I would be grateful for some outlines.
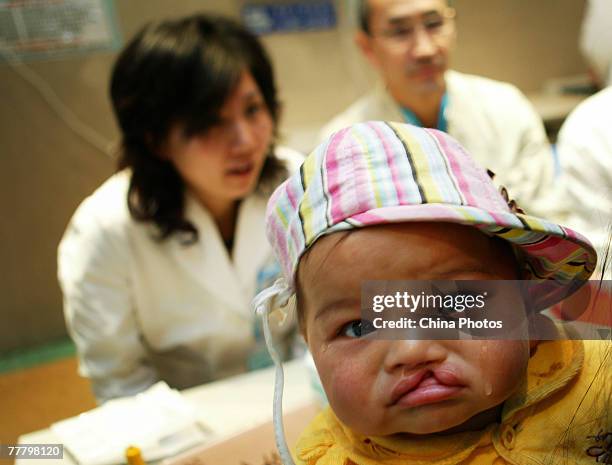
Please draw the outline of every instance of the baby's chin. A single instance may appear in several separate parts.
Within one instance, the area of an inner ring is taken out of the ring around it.
[[[398,427],[394,434],[406,436],[416,436],[436,434],[442,435],[451,434],[468,431],[478,431],[499,420],[501,414],[502,404],[477,413],[471,412],[452,411],[452,409],[442,412],[424,412],[405,424]]]
[[[383,436],[416,437],[435,434],[443,435],[469,431],[478,431],[499,420],[502,406],[501,404],[475,414],[472,410],[455,409],[447,407],[439,410],[429,409],[422,409],[418,412],[414,411],[408,412],[404,415],[398,415],[393,418],[386,418],[377,424],[346,424],[354,431],[366,436]]]

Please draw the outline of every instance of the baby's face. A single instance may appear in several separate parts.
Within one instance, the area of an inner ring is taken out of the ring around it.
[[[494,420],[502,403],[515,391],[524,377],[529,356],[528,341],[412,340],[380,340],[356,337],[360,317],[361,283],[366,280],[472,280],[517,279],[515,262],[510,249],[470,227],[437,223],[405,223],[396,225],[375,226],[344,233],[337,233],[321,238],[301,260],[298,272],[299,297],[302,314],[302,327],[332,409],[342,422],[358,433],[379,436],[401,433],[426,434],[448,430],[477,429]]]

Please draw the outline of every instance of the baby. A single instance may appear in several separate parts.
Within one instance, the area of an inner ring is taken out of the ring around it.
[[[299,440],[292,457],[287,453],[280,425],[280,393],[276,399],[277,440],[284,462],[314,465],[431,464],[479,464],[612,463],[609,382],[609,344],[558,337],[552,341],[509,340],[446,340],[388,339],[372,337],[374,329],[361,318],[362,283],[374,280],[538,280],[530,286],[529,312],[543,310],[576,290],[592,273],[597,259],[586,238],[568,229],[518,212],[497,190],[486,172],[475,164],[454,139],[440,132],[395,123],[367,122],[338,131],[307,158],[299,172],[276,190],[269,203],[267,217],[268,235],[286,276],[257,298],[254,305],[266,318],[295,294],[301,331],[308,345],[330,405],[315,418]],[[276,385],[282,390],[282,375]]]

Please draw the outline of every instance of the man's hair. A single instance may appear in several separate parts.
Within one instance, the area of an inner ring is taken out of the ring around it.
[[[370,34],[369,23],[369,7],[368,0],[357,0],[358,14],[358,20],[360,29],[365,33],[369,35]]]
[[[370,8],[368,0],[357,0],[357,6],[358,22],[360,30],[370,36],[369,20]],[[446,0],[446,2],[449,7],[453,7],[454,0]]]

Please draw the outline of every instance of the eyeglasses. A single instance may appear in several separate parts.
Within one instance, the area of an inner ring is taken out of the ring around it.
[[[416,41],[417,33],[417,29],[421,28],[430,38],[435,39],[443,38],[449,36],[453,30],[452,26],[455,13],[454,9],[449,9],[443,12],[430,12],[422,16],[420,20],[415,22],[411,19],[403,19],[399,20],[391,27],[378,33],[372,33],[371,37],[380,38],[387,41],[394,46],[404,48],[409,48],[413,47]]]

